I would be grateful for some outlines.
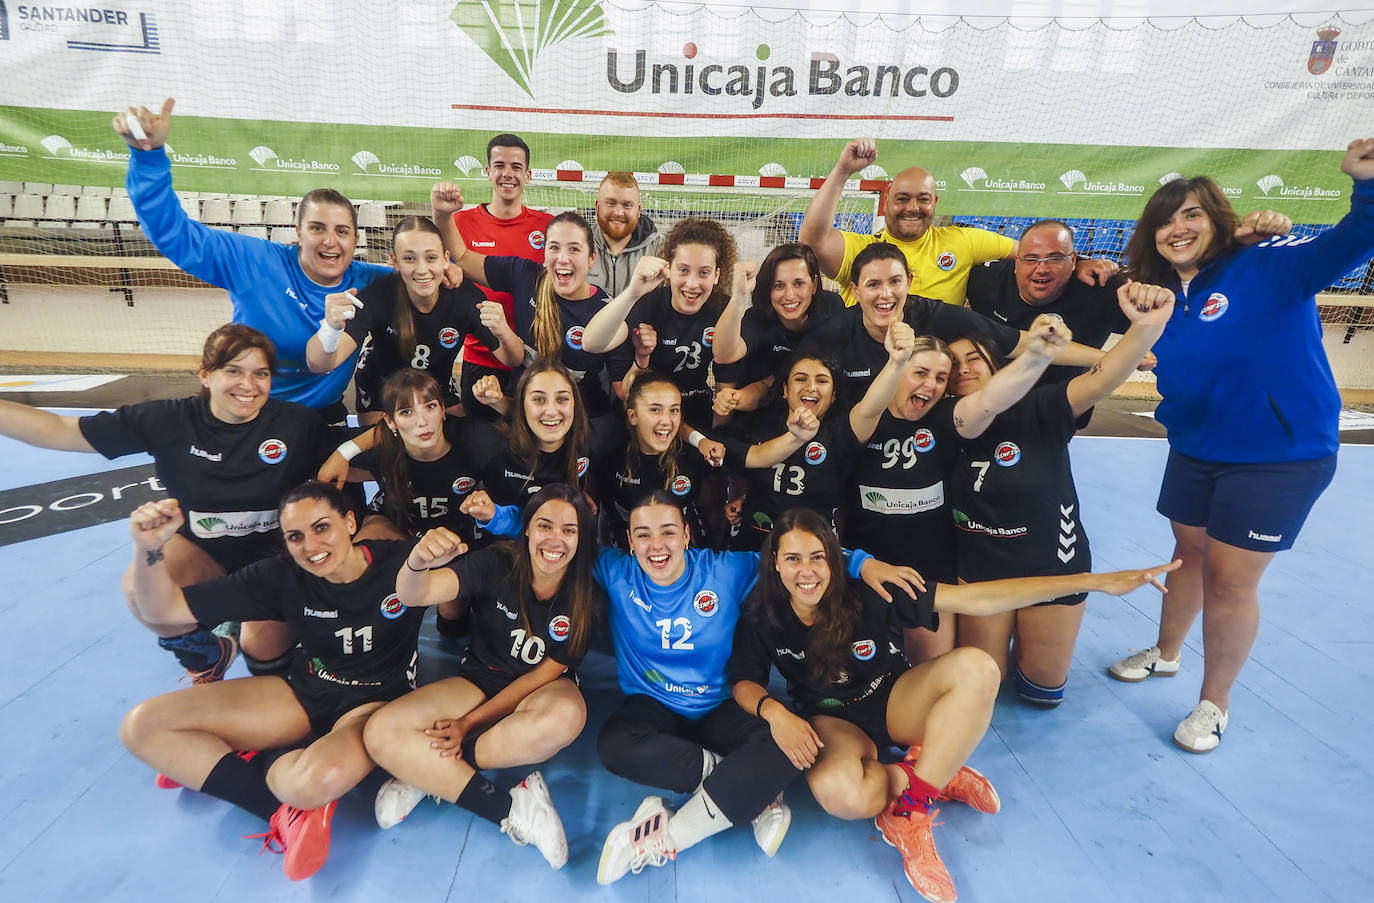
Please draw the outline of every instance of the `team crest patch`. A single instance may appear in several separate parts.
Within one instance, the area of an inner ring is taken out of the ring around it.
[[[577,460],[577,475],[580,478],[585,476],[589,465],[589,458],[585,456],[580,456]]]
[[[260,444],[257,451],[260,459],[266,464],[275,465],[284,461],[287,455],[287,446],[284,441],[276,438],[269,438]]]
[[[565,340],[569,347],[575,350],[582,350],[584,330],[582,326],[573,326],[566,331]]]
[[[558,642],[565,642],[570,634],[571,625],[570,618],[566,615],[558,615],[551,619],[549,623],[549,634],[552,639]]]
[[[675,495],[681,497],[686,495],[691,491],[692,485],[691,480],[685,475],[680,475],[673,480],[669,490]]]
[[[457,329],[450,326],[446,326],[441,329],[438,334],[439,344],[446,349],[450,349],[456,346],[459,337],[459,333]]]
[[[944,251],[939,254],[936,260],[936,265],[943,271],[948,272],[953,270],[957,265],[957,258],[955,254],[948,251]]]
[[[1019,462],[1021,458],[1021,451],[1015,443],[1009,441],[1005,441],[997,445],[994,454],[994,458],[999,465],[1005,467],[1009,467],[1013,466]]]
[[[702,334],[702,341],[704,346],[708,348],[713,347],[714,335],[714,325],[705,329]]]
[[[696,612],[704,617],[710,617],[714,615],[718,608],[718,597],[712,590],[703,590],[694,597],[693,606]]]
[[[1208,298],[1199,312],[1199,320],[1203,322],[1212,322],[1224,315],[1229,307],[1229,299],[1220,292],[1214,292]]]
[[[932,431],[927,428],[922,428],[917,430],[913,438],[913,444],[917,452],[923,453],[931,451],[935,448],[935,438]]]
[[[471,492],[477,485],[475,478],[465,476],[455,479],[452,485],[452,490],[455,495],[464,495]]]
[[[823,444],[817,441],[812,441],[805,446],[804,454],[804,458],[807,464],[812,465],[818,465],[824,462],[827,456],[827,450]]]
[[[540,250],[544,247],[545,239],[545,234],[541,231],[536,230],[530,232],[528,236],[528,242],[531,247],[536,250]]]
[[[1314,75],[1322,75],[1330,68],[1337,50],[1337,39],[1341,31],[1328,25],[1317,31],[1319,40],[1313,42],[1311,49],[1307,66],[1308,71]]]
[[[400,602],[396,594],[392,593],[383,599],[380,606],[380,614],[389,620],[393,620],[403,615],[408,608]]]
[[[860,661],[869,661],[875,657],[877,650],[877,643],[872,639],[862,639],[852,643],[852,651],[855,658]]]

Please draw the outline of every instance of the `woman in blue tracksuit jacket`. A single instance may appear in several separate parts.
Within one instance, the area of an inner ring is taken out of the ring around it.
[[[305,348],[310,338],[323,326],[326,298],[332,294],[358,291],[393,270],[353,259],[359,235],[352,203],[334,189],[318,189],[307,194],[299,204],[297,244],[287,245],[204,226],[186,216],[172,187],[171,164],[164,146],[169,130],[173,100],[167,99],[157,115],[140,106],[114,116],[113,128],[132,148],[126,184],[146,237],[169,259],[186,272],[229,293],[233,308],[233,321],[254,327],[274,341],[278,364],[272,380],[272,396],[315,408],[330,422],[341,421],[346,414],[341,397],[353,373],[356,356],[327,373],[313,374],[307,366]],[[145,137],[136,138],[127,125],[129,116],[137,117]]]
[[[1215,182],[1205,177],[1167,182],[1148,202],[1126,251],[1137,280],[1176,288],[1175,311],[1154,349],[1161,402],[1155,416],[1168,430],[1170,452],[1157,509],[1170,519],[1182,568],[1169,576],[1157,644],[1112,664],[1109,674],[1126,682],[1177,673],[1183,640],[1200,610],[1203,614],[1205,664],[1199,704],[1174,733],[1175,744],[1193,753],[1215,749],[1228,722],[1229,693],[1254,642],[1259,620],[1258,583],[1274,553],[1290,547],[1314,503],[1335,473],[1340,400],[1324,349],[1314,294],[1374,255],[1374,137],[1352,142],[1340,166],[1354,181],[1350,212],[1333,228],[1315,237],[1289,236],[1285,217],[1257,212],[1241,223]]]

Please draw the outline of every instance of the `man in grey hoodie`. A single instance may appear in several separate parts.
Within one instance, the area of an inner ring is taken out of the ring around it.
[[[612,171],[605,176],[599,186],[595,203],[595,222],[591,224],[592,238],[596,253],[587,278],[589,283],[600,287],[611,297],[618,295],[629,283],[638,261],[644,257],[658,255],[665,237],[657,231],[651,219],[642,215],[639,186],[633,174],[627,171]]]

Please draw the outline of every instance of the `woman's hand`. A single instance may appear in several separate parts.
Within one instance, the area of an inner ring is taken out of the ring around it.
[[[818,431],[820,423],[812,411],[804,407],[798,407],[791,410],[786,424],[789,432],[795,437],[804,442],[809,441],[814,438]]]
[[[494,502],[485,490],[479,490],[470,494],[459,506],[460,512],[471,516],[476,520],[485,523],[490,521],[496,513],[496,507]]]
[[[758,262],[753,260],[744,260],[736,263],[734,270],[733,287],[733,296],[738,297],[746,297],[752,295],[755,288],[759,266]]]
[[[481,404],[500,410],[501,402],[506,399],[498,378],[494,375],[489,374],[482,377],[473,384],[472,391],[475,398]]]
[[[892,603],[892,597],[885,587],[890,584],[903,590],[910,598],[915,599],[918,592],[925,591],[926,585],[920,573],[911,567],[894,565],[875,558],[868,558],[860,567],[860,575],[863,582],[888,603]]]
[[[356,289],[350,289],[344,292],[329,293],[325,299],[325,320],[328,326],[336,330],[343,330],[348,322],[364,307],[363,303],[357,298]]]
[[[406,566],[415,571],[423,571],[442,566],[466,552],[468,548],[461,538],[447,528],[439,527],[427,531],[412,549],[406,560]]]
[[[1046,359],[1053,360],[1072,340],[1072,331],[1060,316],[1041,314],[1036,317],[1027,332],[1026,351]]]
[[[425,731],[426,736],[431,738],[430,748],[438,751],[440,757],[451,757],[462,758],[461,745],[467,731],[462,719],[442,719],[435,722],[431,728]]]
[[[1098,586],[1099,591],[1115,595],[1124,595],[1147,584],[1152,585],[1162,593],[1168,591],[1159,578],[1181,567],[1182,560],[1178,559],[1166,564],[1158,565],[1152,568],[1114,572],[1097,575],[1100,582]]]
[[[464,205],[464,198],[460,187],[452,182],[440,182],[432,186],[431,193],[431,203],[433,211],[436,216],[451,216],[462,209]]]
[[[725,455],[725,446],[718,441],[707,438],[703,438],[698,445],[697,450],[711,467],[720,467],[723,463]]]
[[[159,113],[154,115],[144,106],[131,106],[125,111],[114,116],[112,122],[113,129],[129,146],[145,151],[164,146],[170,129],[170,117],[175,102],[173,98],[166,98]],[[140,136],[130,124],[136,122]]]
[[[145,503],[133,511],[130,517],[130,531],[136,548],[146,553],[161,549],[186,521],[176,498],[167,498]]]
[[[640,323],[632,331],[632,340],[635,363],[638,368],[642,370],[649,368],[651,354],[658,344],[656,330],[652,325],[645,323]]]
[[[1356,181],[1362,181],[1374,178],[1374,137],[1358,139],[1351,142],[1341,164],[1341,170]]]
[[[901,320],[891,323],[884,339],[884,346],[892,362],[901,365],[907,363],[913,354],[915,337],[913,327]]]
[[[663,258],[654,256],[645,256],[639,260],[631,277],[631,286],[635,297],[641,297],[660,285],[667,279],[668,261]]]
[[[810,723],[788,710],[776,698],[763,702],[763,716],[769,725],[773,741],[798,770],[804,770],[812,766],[824,744]]]
[[[1249,213],[1234,232],[1234,236],[1241,245],[1252,245],[1272,237],[1286,235],[1291,231],[1292,223],[1290,218],[1278,212],[1269,210],[1260,210]]]

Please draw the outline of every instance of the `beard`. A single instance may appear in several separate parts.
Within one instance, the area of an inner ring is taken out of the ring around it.
[[[612,221],[598,217],[597,221],[599,227],[606,238],[617,241],[629,237],[637,226],[638,218],[628,221],[619,219]]]

